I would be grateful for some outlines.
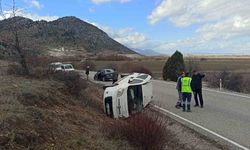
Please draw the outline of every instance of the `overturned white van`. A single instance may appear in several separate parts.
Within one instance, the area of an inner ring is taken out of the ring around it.
[[[135,113],[142,111],[142,109],[148,105],[150,101],[152,101],[153,96],[152,95],[152,89],[151,76],[147,74],[135,73],[132,74],[127,76],[118,81],[114,84],[110,86],[106,86],[104,87],[105,89],[103,98],[104,110],[107,115],[114,118],[126,118]]]

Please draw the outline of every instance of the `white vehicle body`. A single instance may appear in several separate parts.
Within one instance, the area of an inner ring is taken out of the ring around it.
[[[55,72],[60,71],[63,69],[61,67],[62,63],[60,62],[56,62],[54,63],[50,63],[49,67],[49,71],[50,70]]]
[[[104,110],[106,114],[114,118],[119,118],[121,117],[126,118],[138,112],[142,111],[142,109],[148,105],[150,101],[152,101],[153,96],[152,95],[152,89],[151,76],[147,74],[134,73],[132,74],[127,76],[116,82],[116,84],[106,87],[103,98]]]
[[[73,66],[70,64],[62,64],[61,66],[61,70],[66,72],[70,71],[74,71],[75,70]]]

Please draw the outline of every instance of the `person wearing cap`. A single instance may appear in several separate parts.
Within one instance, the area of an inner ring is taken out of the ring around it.
[[[187,111],[187,112],[191,112],[191,107],[190,107],[192,95],[192,90],[191,85],[192,79],[189,75],[189,72],[186,72],[184,77],[182,77],[181,82],[181,89],[183,100],[183,102],[182,107],[184,112]]]
[[[202,109],[204,105],[203,103],[202,88],[202,78],[206,77],[205,76],[205,75],[198,72],[199,71],[194,70],[193,72],[192,81],[192,88],[195,101],[195,103],[194,107],[196,107],[200,106]],[[199,97],[199,102],[198,99],[198,95]]]
[[[182,77],[186,74],[184,72],[180,72],[179,76],[177,80],[177,84],[176,87],[178,94],[178,99],[176,105],[175,106],[178,110],[181,106],[182,108],[182,98],[181,85],[181,81]]]

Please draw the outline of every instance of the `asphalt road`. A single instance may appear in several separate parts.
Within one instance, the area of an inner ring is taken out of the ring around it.
[[[162,81],[158,80],[152,80],[153,88],[154,104],[155,104],[173,113],[199,125],[213,131],[218,134],[235,142],[250,149],[250,97],[244,96],[239,95],[225,92],[226,93],[221,93],[217,91],[209,89],[203,88],[204,108],[194,107],[191,108],[192,113],[182,112],[181,110],[174,107],[176,103],[177,99],[177,92],[175,88],[175,83]],[[90,79],[93,79],[94,72],[91,72]],[[106,85],[111,84],[110,82],[105,82]],[[192,96],[192,105],[194,104],[194,100]]]
[[[173,83],[155,80],[153,82],[153,89],[154,103],[161,107],[182,117],[217,133],[242,145],[246,147],[250,148],[250,97],[243,97],[227,93],[220,93],[210,89],[203,89],[204,103],[204,108],[191,107],[192,111],[191,113],[182,112],[182,111],[174,107],[177,100],[177,92],[175,88],[176,85]],[[194,100],[192,97],[192,102],[194,106]]]

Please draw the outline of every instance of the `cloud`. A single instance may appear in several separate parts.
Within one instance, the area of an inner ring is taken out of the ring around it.
[[[112,38],[118,42],[127,46],[127,47],[134,48],[143,48],[147,45],[149,46],[150,39],[147,38],[144,34],[134,30],[133,28],[114,29],[110,27],[97,24],[98,23],[88,22],[91,24],[98,27],[99,28],[105,32]]]
[[[40,9],[44,6],[37,0],[26,0],[26,2],[29,6],[37,9]]]
[[[37,14],[27,13],[23,11],[19,10],[21,11],[16,11],[18,12],[14,15],[19,16],[20,16],[28,18],[35,21],[42,20],[51,21],[55,20],[59,18],[58,16],[52,16],[48,15],[46,16],[42,16]],[[12,12],[10,11],[5,11],[3,12],[5,17],[1,16],[0,15],[0,20],[6,19],[12,17],[13,17],[12,14]]]
[[[201,24],[204,23],[218,21],[235,15],[244,17],[249,16],[250,11],[250,7],[247,7],[250,5],[250,1],[242,0],[202,0],[163,0],[153,11],[149,17],[148,15],[148,19],[151,24],[155,24],[160,21],[166,19],[167,19],[179,27],[184,27],[197,23]]]
[[[172,23],[175,27],[180,28],[185,28],[188,30],[190,25],[195,25],[196,29],[194,35],[193,33],[191,37],[173,42],[163,42],[156,47],[161,51],[165,51],[171,49],[177,49],[184,50],[191,53],[191,52],[196,53],[213,51],[214,52],[240,52],[249,53],[250,48],[249,44],[250,30],[250,1],[244,0],[200,0],[162,0],[158,5],[152,12],[148,17],[148,22],[152,25],[156,24],[161,21],[168,21]]]
[[[130,0],[90,0],[94,3],[97,4],[101,4],[105,3],[114,2],[126,3],[132,1]]]

